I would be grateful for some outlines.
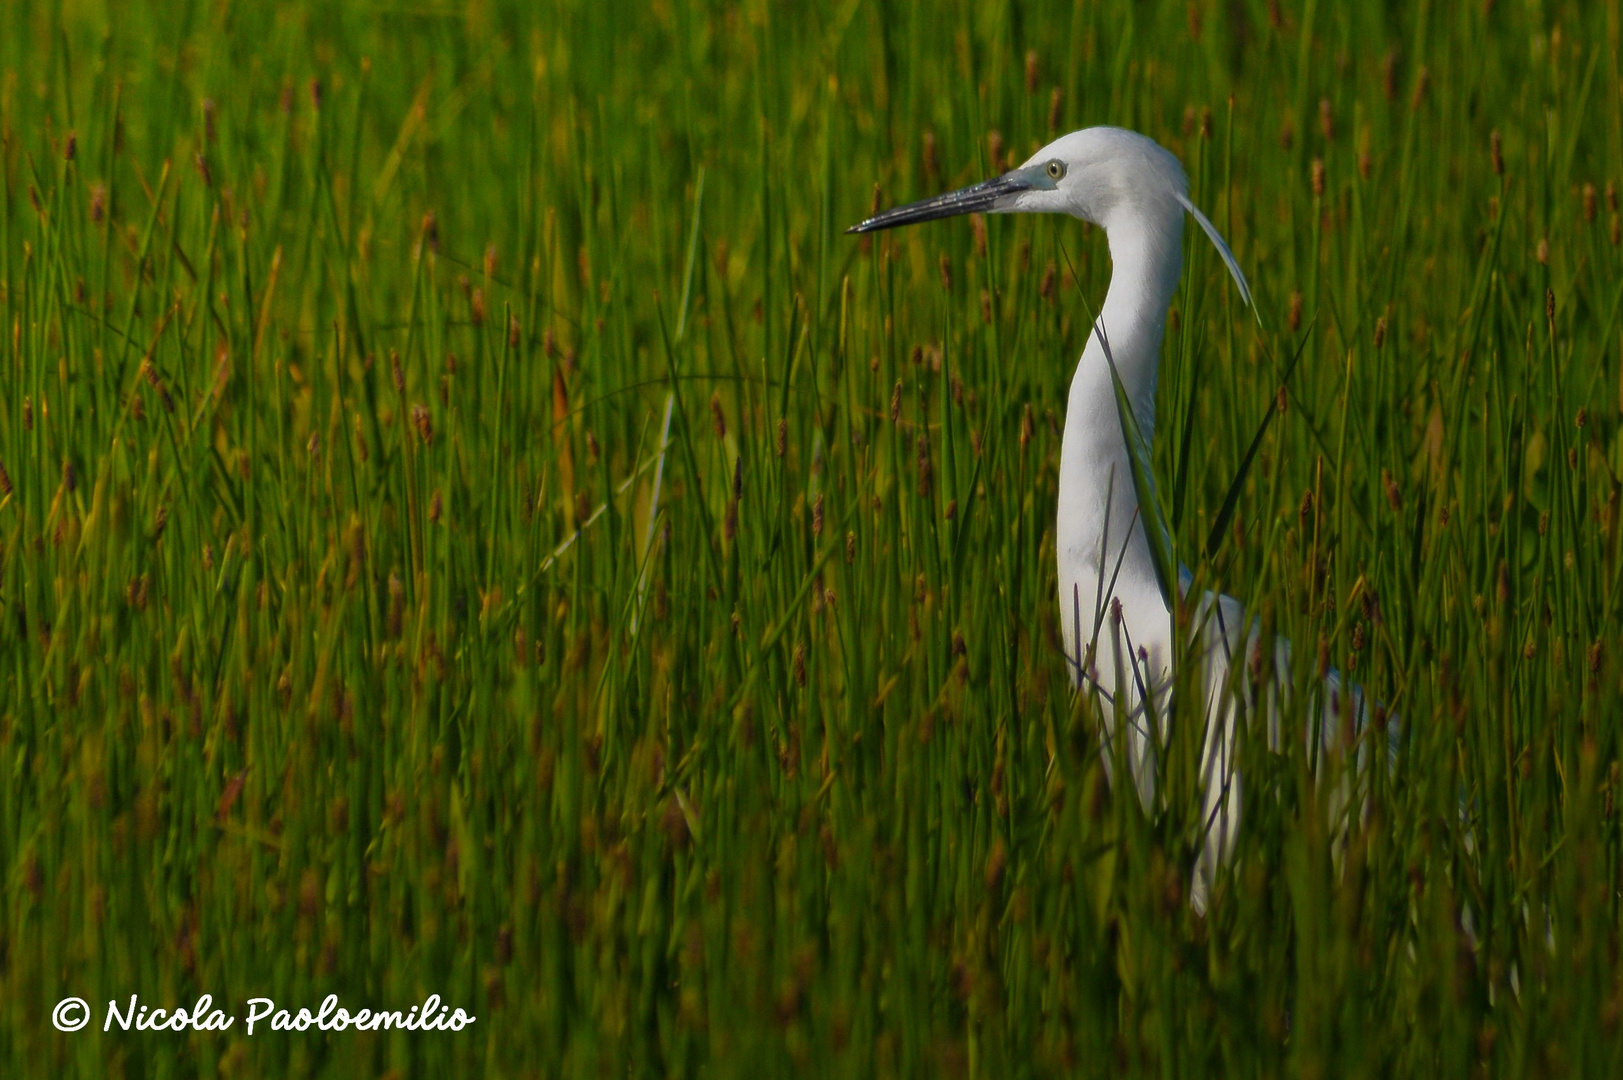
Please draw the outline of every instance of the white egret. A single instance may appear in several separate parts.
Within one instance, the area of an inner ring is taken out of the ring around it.
[[[1188,198],[1186,176],[1177,158],[1149,137],[1120,128],[1096,127],[1069,133],[1036,152],[1024,165],[983,183],[883,212],[847,231],[867,232],[967,213],[1061,213],[1096,224],[1105,231],[1113,266],[1110,287],[1071,381],[1061,449],[1056,537],[1061,623],[1073,682],[1099,691],[1108,741],[1123,723],[1130,730],[1126,751],[1139,795],[1148,805],[1154,798],[1158,757],[1166,747],[1173,663],[1198,663],[1206,701],[1201,778],[1205,831],[1190,898],[1203,911],[1216,868],[1232,849],[1241,819],[1240,775],[1234,764],[1239,718],[1259,712],[1252,680],[1241,670],[1230,680],[1231,662],[1260,666],[1261,630],[1233,598],[1206,593],[1196,602],[1189,634],[1180,642],[1147,529],[1166,530],[1157,506],[1141,506],[1112,370],[1112,362],[1143,439],[1142,463],[1152,439],[1160,347],[1171,301],[1179,280],[1184,214],[1191,214],[1214,243],[1248,305],[1252,295],[1236,260],[1215,227]],[[1306,706],[1322,750],[1336,745],[1342,712],[1361,713],[1358,690],[1345,706],[1333,671]],[[1289,695],[1289,649],[1283,639],[1274,641],[1273,673],[1264,691],[1269,744],[1277,750],[1279,714]],[[1192,579],[1181,567],[1176,586],[1185,595]]]

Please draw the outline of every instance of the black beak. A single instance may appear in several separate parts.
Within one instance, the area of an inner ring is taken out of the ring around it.
[[[1031,189],[1035,186],[1021,169],[975,185],[885,211],[848,229],[846,233],[863,233],[969,213],[992,211],[999,199]]]

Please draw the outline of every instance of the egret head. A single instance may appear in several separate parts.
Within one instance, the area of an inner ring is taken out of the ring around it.
[[[1121,128],[1095,127],[1069,133],[1040,149],[1023,165],[979,184],[885,211],[847,230],[858,234],[967,213],[1066,213],[1111,230],[1114,222],[1190,212],[1214,243],[1249,305],[1251,298],[1248,285],[1225,241],[1206,217],[1188,200],[1186,176],[1177,158],[1150,138]]]

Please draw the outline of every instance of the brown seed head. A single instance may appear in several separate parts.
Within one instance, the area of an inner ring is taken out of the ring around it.
[[[936,136],[933,131],[926,131],[922,138],[922,162],[926,176],[933,179],[939,175],[940,167]],[[877,197],[877,185],[875,186],[876,197],[873,210],[870,216],[878,212]]]
[[[1028,50],[1025,59],[1025,87],[1028,94],[1035,93],[1039,82],[1039,64],[1037,50]]]
[[[1383,346],[1387,331],[1387,325],[1385,317],[1378,317],[1375,327],[1373,339],[1373,345],[1376,350],[1380,350]]]
[[[951,291],[953,283],[951,262],[948,255],[944,253],[940,256],[939,263],[939,267],[942,283],[945,290]]]
[[[1584,218],[1587,223],[1593,223],[1596,218],[1598,208],[1597,192],[1594,184],[1585,182],[1582,189],[1582,201]]]
[[[390,638],[399,638],[403,628],[405,597],[403,582],[398,573],[391,570],[386,586],[389,599],[386,634]]]
[[[424,445],[431,445],[433,437],[433,430],[430,412],[426,406],[419,404],[414,404],[411,408],[411,419]]]
[[[1430,75],[1429,67],[1422,66],[1418,73],[1413,93],[1410,102],[1411,109],[1418,109],[1423,102],[1429,90]]]
[[[725,440],[727,431],[725,418],[718,392],[713,392],[710,402],[710,408],[715,436],[719,440]]]
[[[1402,508],[1402,501],[1400,489],[1388,470],[1383,467],[1381,477],[1387,500],[1393,511],[1400,512]]]
[[[1490,156],[1493,173],[1497,176],[1504,176],[1504,164],[1502,152],[1502,138],[1498,129],[1494,129],[1490,134]]]
[[[1051,90],[1048,118],[1048,131],[1055,131],[1059,128],[1062,116],[1063,93],[1060,87],[1056,86]]]
[[[1322,198],[1325,193],[1326,183],[1325,165],[1321,158],[1314,158],[1311,164],[1311,180],[1312,190],[1315,198]]]
[[[780,459],[785,458],[787,446],[787,420],[780,418],[777,422],[775,440],[775,455]]]
[[[1322,98],[1319,104],[1319,117],[1321,133],[1326,142],[1335,140],[1335,126],[1332,105],[1328,98]]]
[[[1301,292],[1298,290],[1291,293],[1288,309],[1288,326],[1293,333],[1300,329],[1302,313],[1303,298]]]
[[[814,537],[821,537],[824,526],[824,495],[820,492],[814,500],[812,510],[812,531]]]

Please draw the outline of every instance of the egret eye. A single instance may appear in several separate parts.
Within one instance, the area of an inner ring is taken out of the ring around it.
[[[1064,177],[1066,173],[1066,167],[1064,162],[1056,159],[1049,162],[1046,167],[1047,176],[1056,181]]]

